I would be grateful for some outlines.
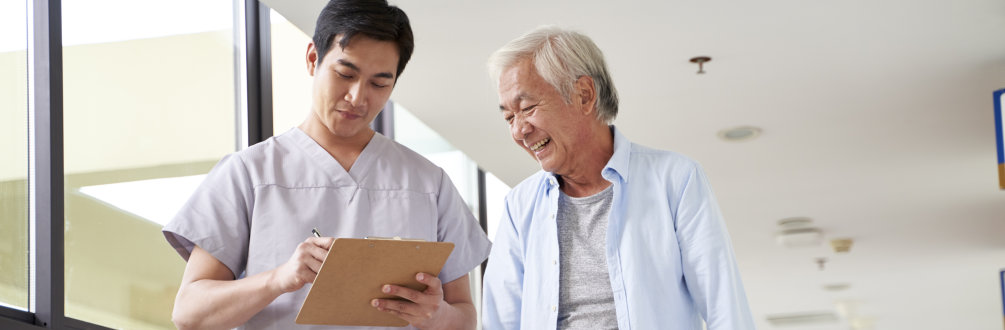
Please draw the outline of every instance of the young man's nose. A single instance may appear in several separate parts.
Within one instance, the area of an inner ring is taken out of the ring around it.
[[[349,102],[353,107],[357,107],[361,106],[365,102],[363,82],[359,82],[352,85],[348,91],[345,96],[345,100]]]

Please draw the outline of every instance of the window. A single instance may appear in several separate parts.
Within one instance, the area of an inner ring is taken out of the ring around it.
[[[311,41],[311,37],[274,10],[270,10],[270,22],[273,90],[273,135],[279,135],[303,122],[311,108],[312,79],[306,68],[306,53],[308,45]]]
[[[508,185],[491,173],[486,173],[485,186],[486,192],[487,224],[486,228],[489,240],[494,240],[504,211],[504,199],[511,189]]]
[[[65,316],[113,328],[175,328],[169,319],[185,262],[166,243],[160,230],[187,199],[201,179],[221,157],[235,150],[235,79],[234,2],[230,0],[131,1],[119,0],[63,1],[63,59],[65,210]]]
[[[409,111],[398,103],[394,103],[393,109],[394,127],[394,140],[422,155],[445,171],[470,209],[477,214],[478,205],[477,164],[461,151],[453,146],[441,136],[422,122]]]
[[[8,306],[24,310],[28,308],[29,263],[28,242],[28,136],[27,15],[26,1],[5,1],[0,3],[0,35],[0,158],[4,159],[0,163],[0,306]]]

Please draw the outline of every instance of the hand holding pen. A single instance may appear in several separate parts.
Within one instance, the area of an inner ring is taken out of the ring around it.
[[[306,283],[313,283],[321,266],[327,255],[327,253],[334,241],[333,237],[323,237],[315,227],[312,231],[313,235],[302,242],[297,246],[289,260],[274,270],[270,280],[270,287],[274,288],[284,293],[298,290],[303,287]]]

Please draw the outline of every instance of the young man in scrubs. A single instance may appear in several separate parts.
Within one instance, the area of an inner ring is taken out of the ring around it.
[[[306,67],[313,80],[312,107],[304,122],[291,130],[222,159],[173,221],[163,229],[167,241],[188,261],[173,310],[173,320],[180,329],[229,328],[267,329],[328,328],[295,324],[295,317],[326,255],[335,237],[396,236],[454,243],[455,247],[438,277],[420,273],[415,278],[429,287],[422,292],[387,284],[381,290],[406,300],[372,300],[373,308],[396,315],[419,329],[475,328],[476,312],[471,300],[467,273],[486,259],[490,244],[444,171],[417,154],[368,128],[386,103],[413,50],[412,34],[406,13],[384,1],[336,0],[329,2],[319,16],[313,41],[306,49]],[[312,227],[331,237],[312,237]]]

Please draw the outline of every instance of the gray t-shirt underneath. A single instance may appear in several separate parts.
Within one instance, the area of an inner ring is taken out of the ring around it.
[[[560,266],[560,277],[558,329],[618,329],[617,318],[607,264],[605,249],[609,215],[613,197],[612,185],[603,191],[592,196],[577,198],[562,193],[559,198],[557,220],[559,234]]]

